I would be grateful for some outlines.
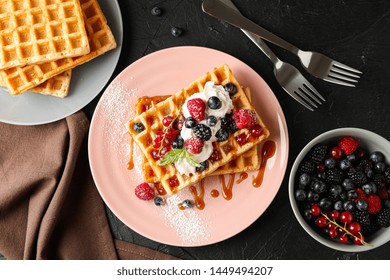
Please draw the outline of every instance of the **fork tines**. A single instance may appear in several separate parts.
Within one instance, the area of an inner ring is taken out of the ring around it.
[[[342,85],[346,86],[355,87],[362,72],[346,65],[339,62],[334,61],[329,72],[327,76],[324,80]]]
[[[321,102],[326,100],[325,99],[307,80],[306,83],[305,83],[295,91],[294,90],[294,95],[291,96],[302,105],[306,107],[308,109],[312,111],[320,105],[323,103]]]

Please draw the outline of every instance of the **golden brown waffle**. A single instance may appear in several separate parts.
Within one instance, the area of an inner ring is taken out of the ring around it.
[[[159,165],[159,161],[154,160],[151,154],[153,150],[152,141],[155,137],[158,131],[163,129],[162,120],[166,115],[177,116],[181,110],[182,105],[188,97],[195,93],[203,91],[205,85],[207,81],[212,81],[218,85],[224,85],[228,83],[233,83],[237,88],[237,92],[232,99],[234,109],[247,109],[255,111],[240,85],[227,65],[223,65],[215,68],[185,88],[163,101],[150,108],[140,115],[129,121],[128,126],[129,133],[145,155],[156,176],[168,194],[173,194],[189,185],[194,183],[211,174],[220,167],[247,151],[270,136],[269,132],[261,119],[256,112],[257,121],[263,129],[263,133],[260,137],[256,138],[251,137],[248,129],[240,129],[223,142],[214,142],[215,148],[221,155],[220,160],[214,161],[208,160],[208,166],[204,171],[188,176],[179,173],[173,164],[162,166]],[[241,146],[236,140],[236,136],[244,134],[249,141]],[[136,132],[133,128],[135,122],[141,122],[145,128],[141,133]]]
[[[7,69],[13,67],[22,66],[27,64],[40,63],[55,60],[66,57],[71,57],[83,55],[90,52],[87,34],[85,29],[82,11],[78,0],[0,0],[0,69]]]
[[[53,77],[66,70],[68,70],[91,60],[116,47],[116,41],[108,25],[105,17],[99,5],[97,0],[80,0],[81,8],[84,15],[84,21],[88,36],[90,48],[90,53],[82,56],[62,59],[46,63],[13,68],[6,70],[0,72],[1,77],[6,84],[10,93],[14,95],[19,94],[30,89],[52,77]]]
[[[228,174],[253,170],[258,170],[260,167],[260,163],[257,148],[257,144],[248,151],[215,170],[210,176],[217,175]],[[143,97],[139,98],[135,106],[135,112],[136,116],[141,114],[158,103],[170,97],[169,94],[165,96]],[[159,181],[159,180],[155,175],[145,155],[144,157],[143,155],[142,166],[145,182],[151,183],[155,183]],[[244,91],[250,102],[251,100],[250,88],[244,88]]]
[[[69,91],[72,70],[67,70],[51,78],[31,89],[29,91],[43,94],[44,95],[48,95],[62,98],[67,96]],[[0,86],[6,86],[0,77]]]

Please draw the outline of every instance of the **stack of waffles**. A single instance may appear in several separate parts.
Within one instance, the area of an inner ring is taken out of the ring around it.
[[[226,65],[221,65],[208,72],[187,87],[170,96],[144,97],[139,98],[135,109],[136,117],[128,122],[128,132],[143,154],[143,171],[145,181],[149,183],[160,183],[164,188],[167,193],[171,195],[200,180],[208,176],[234,173],[259,169],[260,163],[257,146],[269,137],[269,131],[261,118],[255,110],[251,102],[250,89],[242,87],[235,78],[230,68]],[[232,97],[233,111],[243,109],[251,111],[255,114],[257,125],[261,127],[261,135],[256,137],[252,137],[250,129],[246,128],[239,129],[235,132],[230,134],[228,138],[224,141],[214,141],[213,147],[220,155],[217,160],[207,160],[207,167],[201,171],[198,171],[187,175],[180,173],[174,164],[161,165],[161,159],[157,159],[153,155],[153,141],[159,132],[164,130],[163,119],[167,116],[177,116],[181,114],[183,105],[186,99],[192,95],[203,91],[206,83],[210,81],[217,85],[225,85],[230,83],[236,86],[237,91]],[[242,143],[237,139],[243,136],[248,140]],[[142,131],[134,128],[141,123],[142,125]]]
[[[69,90],[72,69],[99,56],[116,47],[116,42],[97,0],[0,0],[0,85],[7,87],[10,94],[16,95],[29,91],[60,97],[66,97]]]

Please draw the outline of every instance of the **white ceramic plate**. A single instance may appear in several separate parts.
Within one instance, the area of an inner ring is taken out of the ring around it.
[[[99,0],[99,3],[105,15],[117,42],[117,48],[83,65],[76,67],[73,71],[71,84],[68,96],[63,99],[50,96],[44,96],[40,94],[27,92],[17,96],[10,95],[5,88],[0,88],[0,121],[11,124],[26,125],[34,125],[52,122],[66,117],[83,108],[99,94],[108,82],[118,62],[121,50],[123,34],[122,18],[118,2],[115,0]]]

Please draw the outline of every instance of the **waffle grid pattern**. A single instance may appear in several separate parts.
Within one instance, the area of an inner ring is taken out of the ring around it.
[[[256,114],[258,122],[263,128],[263,135],[252,140],[241,146],[236,141],[235,136],[244,133],[249,138],[249,129],[241,129],[232,135],[224,142],[215,142],[215,148],[221,153],[221,159],[213,162],[209,160],[209,165],[207,169],[202,172],[188,176],[180,174],[172,164],[164,166],[160,166],[158,161],[154,160],[151,155],[153,148],[151,143],[158,131],[163,129],[162,120],[166,115],[178,115],[185,100],[192,94],[203,91],[206,81],[212,81],[216,84],[224,85],[230,82],[237,86],[237,92],[232,99],[234,108],[239,109],[243,108],[255,111],[240,85],[227,65],[222,65],[209,72],[186,88],[181,90],[164,101],[157,104],[132,120],[128,124],[129,133],[147,158],[156,176],[168,194],[173,194],[211,174],[220,167],[231,161],[250,149],[265,139],[270,135],[268,130],[257,113]],[[146,129],[142,132],[138,133],[132,129],[134,122],[141,122]]]
[[[259,162],[257,144],[248,151],[215,170],[210,176],[216,175],[220,175],[253,170],[258,170],[260,167],[260,160]],[[136,116],[141,114],[158,103],[170,97],[169,94],[165,96],[145,97],[140,97],[137,102],[135,108],[135,112]],[[159,181],[154,173],[152,168],[149,163],[147,158],[143,155],[142,165],[144,177],[146,182],[155,183]],[[244,88],[244,91],[250,102],[251,100],[250,88]]]
[[[6,69],[33,63],[50,61],[66,57],[79,56],[88,53],[90,50],[79,0],[2,0],[0,4],[0,69]]]
[[[17,67],[6,70],[0,71],[0,74],[4,82],[8,88],[11,94],[16,95],[28,90],[53,77],[66,70],[68,70],[87,62],[108,51],[116,47],[116,41],[107,23],[107,21],[99,5],[97,0],[80,0],[81,7],[84,17],[85,27],[87,31],[90,49],[90,53],[77,57],[65,58],[50,62],[39,64],[29,65],[22,67]]]

